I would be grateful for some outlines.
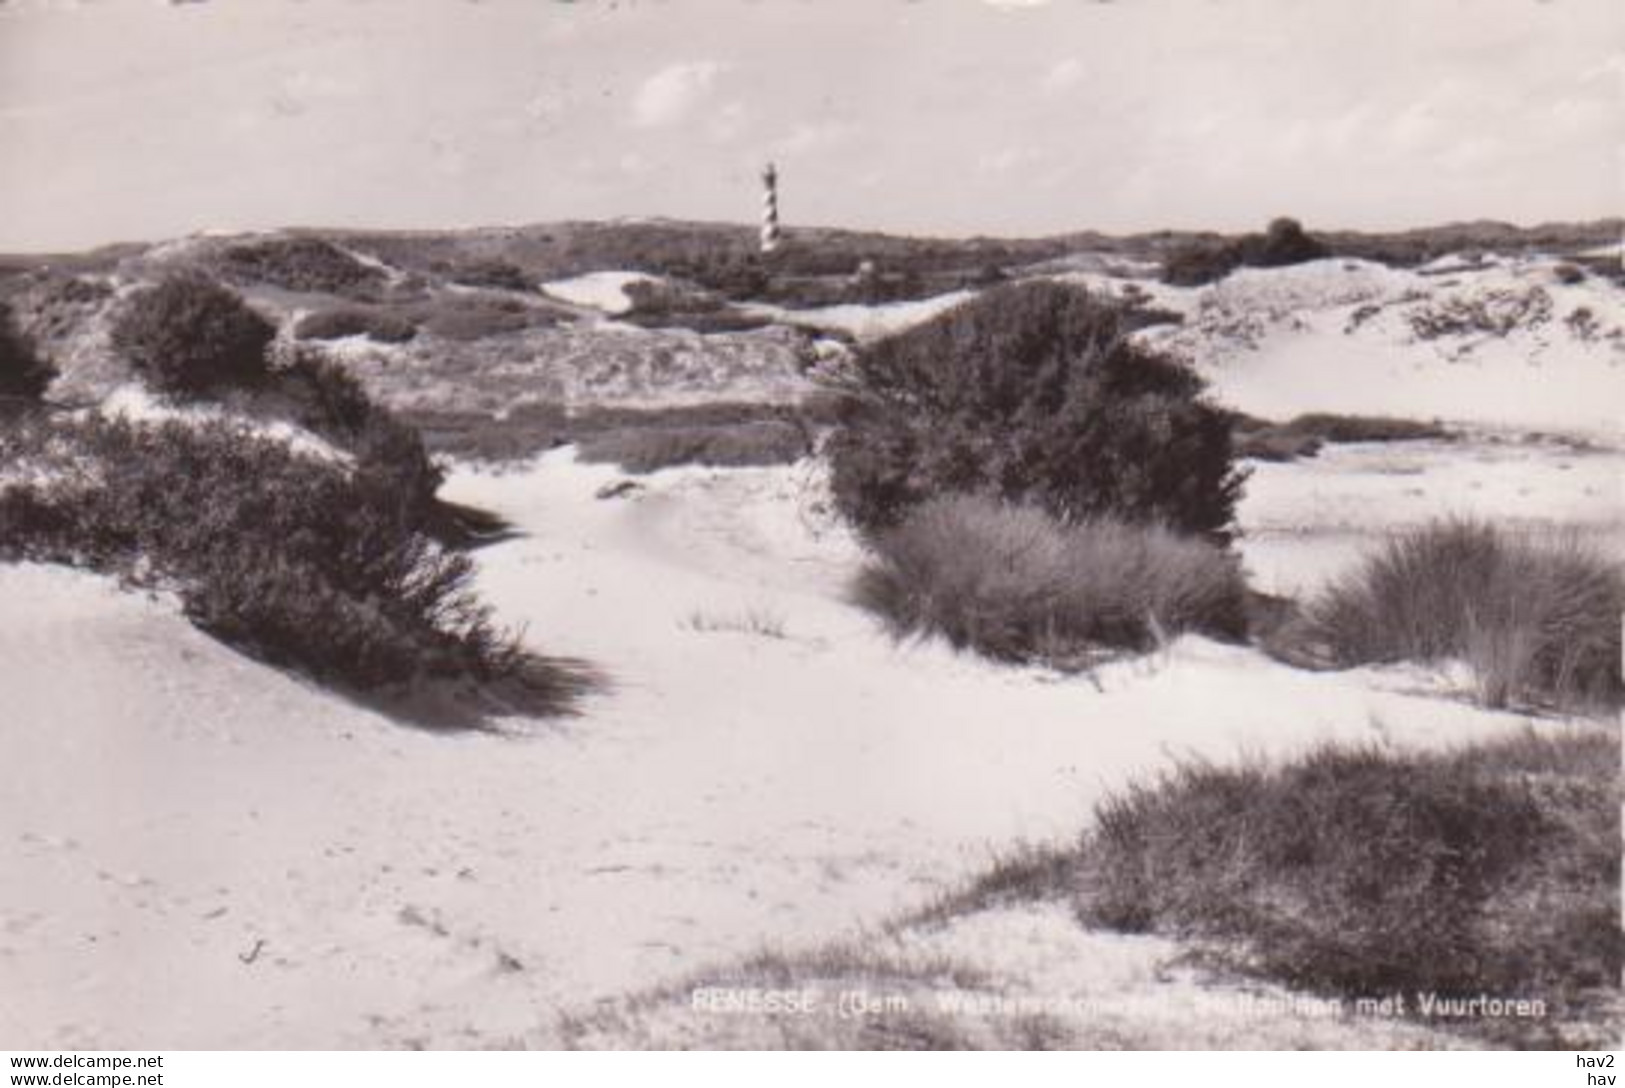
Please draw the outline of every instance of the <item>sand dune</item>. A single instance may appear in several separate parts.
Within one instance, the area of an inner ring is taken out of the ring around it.
[[[857,550],[820,509],[817,475],[808,469],[662,472],[627,499],[594,499],[613,469],[575,465],[565,450],[520,473],[456,475],[449,493],[512,517],[526,535],[482,552],[482,590],[541,647],[603,662],[615,686],[566,724],[512,723],[507,735],[415,731],[234,654],[189,628],[168,601],[130,596],[91,576],[31,566],[0,569],[0,653],[7,693],[7,786],[3,798],[0,1033],[40,1046],[295,1047],[500,1044],[537,1030],[561,1011],[769,945],[795,947],[871,925],[975,874],[1001,846],[1074,834],[1101,793],[1180,754],[1294,750],[1326,736],[1428,744],[1513,726],[1519,719],[1436,698],[1438,679],[1407,671],[1320,675],[1291,671],[1249,650],[1185,638],[1164,654],[1076,678],[996,667],[931,645],[894,647],[841,594]],[[749,631],[752,613],[782,626],[782,636]]]

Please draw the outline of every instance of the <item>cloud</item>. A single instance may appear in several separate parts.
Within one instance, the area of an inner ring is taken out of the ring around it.
[[[731,101],[708,113],[707,131],[710,138],[717,143],[727,143],[738,138],[750,123],[752,112],[742,101]]]
[[[1043,80],[1044,89],[1051,91],[1062,91],[1078,83],[1085,74],[1085,65],[1076,57],[1070,57],[1057,62],[1048,69]]]
[[[341,97],[351,90],[350,84],[344,80],[310,70],[301,69],[289,73],[279,80],[269,99],[269,108],[274,115],[286,118],[298,117],[304,114],[313,106],[322,101]]]
[[[638,87],[633,100],[633,122],[639,126],[648,127],[667,125],[682,120],[708,95],[723,66],[715,61],[673,63],[650,76]]]

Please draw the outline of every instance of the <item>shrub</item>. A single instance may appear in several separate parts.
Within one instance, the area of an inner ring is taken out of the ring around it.
[[[1571,262],[1563,262],[1553,266],[1553,275],[1557,282],[1566,285],[1574,285],[1584,282],[1588,276],[1585,269],[1579,265]]]
[[[448,266],[445,271],[445,276],[450,282],[462,285],[520,292],[531,292],[534,288],[533,281],[521,267],[507,260],[491,258],[471,261],[465,264]]]
[[[1280,766],[1221,767],[1189,762],[1154,783],[1136,786],[1102,803],[1074,870],[1074,893],[1086,922],[1137,932],[1150,931],[1203,940],[1237,964],[1298,985],[1355,997],[1406,996],[1415,1012],[1417,993],[1534,998],[1559,1002],[1597,986],[1617,989],[1621,970],[1619,740],[1608,733],[1575,731],[1550,738],[1529,734],[1434,755],[1327,746]]]
[[[287,445],[224,422],[195,427],[173,422],[154,427],[96,419],[59,429],[52,442],[72,446],[74,470],[50,490],[15,487],[0,495],[0,546],[11,553],[119,572],[138,581],[156,581],[178,589],[187,616],[211,634],[267,660],[363,688],[407,683],[421,677],[521,680],[546,702],[563,696],[570,683],[527,657],[514,638],[495,627],[472,591],[473,566],[468,557],[441,549],[422,532],[411,496],[361,465],[354,469],[295,453]]]
[[[400,505],[412,525],[427,526],[436,518],[436,494],[444,479],[444,472],[430,457],[417,430],[386,412],[379,410],[368,414],[352,446],[356,459],[356,481],[359,489],[393,497],[392,501]]]
[[[232,291],[199,274],[178,274],[136,292],[125,304],[111,328],[112,348],[161,390],[194,395],[217,387],[250,384],[262,377],[267,367],[266,351],[276,335],[276,327]]]
[[[876,559],[858,576],[857,601],[883,618],[897,636],[939,634],[957,648],[971,648],[996,659],[1065,665],[1080,662],[1104,648],[1143,650],[1180,631],[1194,630],[1231,638],[1243,635],[1246,627],[1246,589],[1236,557],[1206,542],[1177,536],[1164,529],[1103,519],[1065,525],[1038,509],[968,495],[932,500],[875,539]]]
[[[1292,265],[1320,259],[1328,255],[1327,247],[1307,234],[1297,220],[1285,216],[1272,221],[1262,237],[1253,236],[1246,245],[1245,263],[1258,267],[1274,267]]]
[[[1200,286],[1218,281],[1245,263],[1242,247],[1234,243],[1218,241],[1200,241],[1179,246],[1166,255],[1163,262],[1162,281],[1173,286]]]
[[[1486,335],[1504,338],[1520,329],[1533,329],[1550,322],[1553,314],[1553,299],[1545,289],[1537,286],[1522,291],[1515,289],[1493,289],[1465,296],[1457,295],[1431,300],[1411,310],[1406,317],[1415,336],[1424,341],[1447,337]]]
[[[9,307],[0,302],[0,398],[9,397],[37,398],[42,395],[56,375],[55,369],[40,357],[32,340],[19,330]]]
[[[384,285],[386,277],[382,270],[359,260],[330,242],[315,238],[284,238],[235,244],[219,255],[218,264],[221,275],[237,283],[262,283],[293,291],[340,294],[354,297],[371,294]]]
[[[1378,662],[1464,660],[1477,676],[1481,700],[1495,708],[1513,703],[1578,707],[1597,702],[1617,704],[1622,693],[1620,618],[1625,608],[1625,574],[1620,567],[1572,539],[1519,538],[1485,523],[1443,521],[1397,535],[1307,607],[1306,638],[1324,647],[1333,661],[1346,665]]]
[[[360,483],[390,490],[414,516],[414,524],[422,525],[432,517],[436,493],[445,475],[433,462],[417,430],[371,400],[362,386],[345,368],[318,352],[298,348],[289,362],[274,373],[274,391],[287,399],[294,421],[354,455]]]
[[[895,526],[915,507],[935,495],[984,491],[1041,507],[1064,522],[1108,517],[1225,539],[1244,477],[1233,464],[1229,418],[1205,400],[1202,381],[1183,363],[1147,348],[1129,335],[1143,323],[1135,310],[1074,288],[1042,281],[998,287],[929,322],[864,348],[854,357],[852,385],[828,446],[835,502],[842,513],[867,534]]]
[[[292,421],[346,449],[353,449],[369,421],[384,411],[372,401],[359,381],[342,366],[319,351],[298,345],[273,373],[272,390],[286,400]]]
[[[579,443],[578,454],[582,462],[615,462],[628,472],[646,473],[669,467],[691,464],[719,467],[749,467],[792,463],[809,453],[809,442],[803,430],[791,422],[776,420],[753,420],[733,424],[635,427],[607,431],[585,438]]]
[[[415,338],[417,330],[412,321],[398,314],[382,310],[351,306],[311,312],[299,320],[294,333],[298,340],[331,340],[360,335],[379,343],[403,343]]]
[[[1331,254],[1328,247],[1305,232],[1297,220],[1285,216],[1272,220],[1264,234],[1250,234],[1234,240],[1202,239],[1178,246],[1164,258],[1162,280],[1168,284],[1180,286],[1199,286],[1218,281],[1239,267],[1279,267],[1320,259]]]

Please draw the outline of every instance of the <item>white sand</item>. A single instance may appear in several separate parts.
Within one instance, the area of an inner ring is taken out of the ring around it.
[[[630,310],[634,303],[625,291],[628,286],[635,283],[655,282],[656,278],[643,272],[598,271],[570,278],[546,282],[541,285],[545,293],[570,303],[599,310],[606,314],[622,314]]]
[[[870,305],[846,304],[800,309],[757,303],[740,304],[739,308],[748,313],[763,315],[786,324],[843,331],[861,340],[877,339],[903,330],[931,319],[974,297],[975,291],[957,290],[921,300],[908,300]]]
[[[1436,419],[1457,423],[1584,433],[1618,442],[1625,422],[1625,292],[1594,276],[1575,286],[1559,283],[1551,260],[1497,261],[1448,276],[1427,276],[1359,261],[1337,259],[1278,269],[1243,269],[1213,286],[1194,290],[1148,285],[1155,303],[1186,314],[1185,326],[1154,329],[1146,335],[1194,360],[1222,403],[1276,420],[1314,411]],[[1427,338],[1418,335],[1412,320],[1460,306],[1483,306],[1491,315],[1538,293],[1547,300],[1546,317],[1501,336],[1479,330]],[[1586,335],[1570,323],[1581,309],[1590,313],[1595,329]]]
[[[658,474],[632,499],[594,500],[613,470],[572,464],[567,450],[522,473],[455,476],[449,495],[505,513],[529,534],[482,553],[482,588],[541,647],[601,662],[616,683],[573,722],[517,724],[517,735],[442,735],[410,729],[229,652],[188,627],[169,603],[123,594],[92,576],[32,566],[0,568],[0,669],[4,674],[7,790],[0,792],[0,1036],[29,1047],[295,1047],[498,1044],[537,1028],[559,1007],[574,1007],[770,944],[815,943],[907,908],[981,869],[1001,844],[1075,834],[1102,791],[1188,752],[1290,751],[1324,737],[1438,741],[1493,732],[1518,720],[1427,696],[1433,680],[1409,672],[1314,675],[1276,666],[1251,651],[1185,638],[1165,655],[1107,669],[1093,682],[994,666],[930,645],[896,648],[840,596],[857,552],[817,507],[817,480],[807,468]],[[753,609],[782,623],[785,638],[706,628]]]

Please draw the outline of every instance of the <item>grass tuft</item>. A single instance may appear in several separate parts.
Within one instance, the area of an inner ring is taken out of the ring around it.
[[[1516,535],[1482,522],[1451,519],[1398,534],[1308,606],[1302,634],[1338,664],[1462,660],[1474,671],[1480,700],[1490,707],[1517,705],[1565,709],[1620,705],[1621,616],[1625,609],[1625,570],[1572,537],[1542,538]]]
[[[978,497],[962,496],[929,501],[899,526],[875,537],[876,559],[860,573],[855,588],[856,601],[881,617],[898,637],[939,634],[957,648],[969,648],[999,660],[1069,667],[1084,664],[1104,649],[1148,650],[1178,632],[1193,630],[1234,639],[1246,630],[1246,589],[1235,557],[1218,547],[1155,527],[1132,526],[1102,518],[1067,527],[1039,509]]]

